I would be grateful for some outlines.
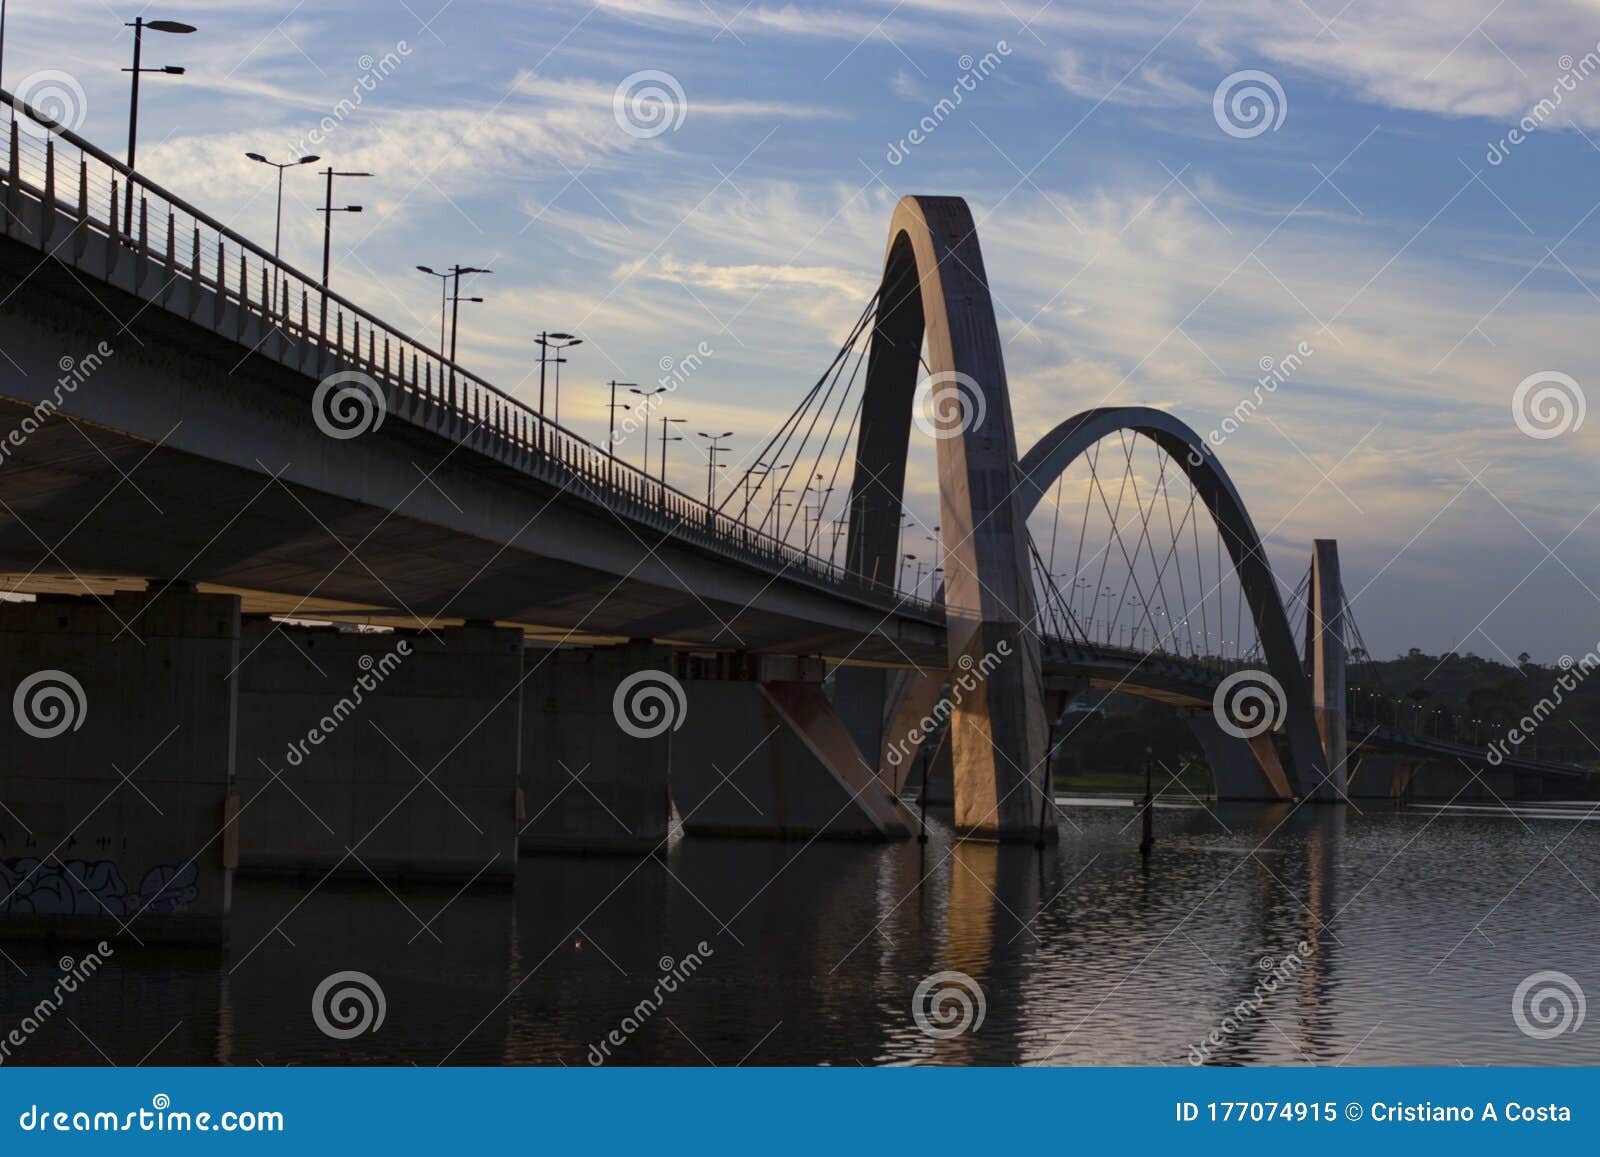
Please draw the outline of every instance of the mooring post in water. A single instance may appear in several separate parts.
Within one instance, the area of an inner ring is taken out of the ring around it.
[[[928,798],[929,766],[933,759],[933,751],[928,750],[929,744],[923,743],[921,787],[919,803],[920,807],[920,828],[918,838],[919,845],[928,843],[926,816],[927,812]]]
[[[1153,825],[1153,806],[1151,749],[1147,747],[1145,765],[1146,788],[1143,802],[1142,837],[1139,849],[1142,856],[1148,858],[1154,846]]]
[[[1038,831],[1036,837],[1036,849],[1042,851],[1046,845],[1045,838],[1047,811],[1052,802],[1053,784],[1053,764],[1055,723],[1052,718],[1047,730],[1047,742],[1043,767],[1043,787],[1041,799]]]

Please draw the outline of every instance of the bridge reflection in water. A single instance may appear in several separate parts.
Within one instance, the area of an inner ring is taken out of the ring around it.
[[[1046,850],[966,844],[952,848],[942,823],[927,846],[713,840],[677,842],[662,861],[548,856],[522,861],[516,892],[399,887],[390,903],[329,886],[303,901],[296,885],[247,880],[239,888],[235,942],[225,953],[122,954],[84,997],[109,1006],[79,1018],[93,1042],[60,1018],[42,1026],[34,1055],[63,1063],[156,1062],[588,1064],[591,1046],[619,1031],[610,1064],[916,1063],[1181,1064],[1200,1055],[1211,1063],[1600,1063],[1600,1039],[1580,1033],[1545,1042],[1522,1035],[1510,1014],[1510,993],[1532,970],[1593,959],[1600,945],[1590,897],[1544,857],[1557,839],[1561,858],[1580,879],[1600,872],[1600,827],[1581,821],[1590,808],[1542,804],[1518,817],[1496,808],[1366,810],[1239,804],[1161,807],[1155,855],[1140,863],[1136,810],[1122,803],[1063,801],[1074,836]],[[307,1013],[315,986],[335,963],[371,973],[386,994],[382,1027],[347,1042],[322,1036]],[[984,1019],[977,1029],[934,1040],[916,1024],[912,1004],[917,985],[938,972],[962,972],[981,990]],[[640,1004],[704,940],[704,961],[653,1009]],[[54,953],[42,944],[9,948],[31,980],[53,976]],[[1277,985],[1262,983],[1289,958],[1299,957]],[[311,966],[294,946],[319,945]]]

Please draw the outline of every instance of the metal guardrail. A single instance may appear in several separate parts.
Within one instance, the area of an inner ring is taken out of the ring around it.
[[[73,227],[120,243],[157,266],[170,284],[181,281],[252,317],[293,343],[304,343],[330,371],[353,370],[370,377],[405,412],[443,413],[446,421],[428,427],[470,448],[510,462],[540,480],[566,486],[625,517],[636,519],[677,539],[850,595],[927,613],[934,604],[898,590],[896,584],[871,581],[764,530],[723,514],[569,430],[336,293],[110,155],[2,89],[0,108],[10,108],[9,132],[0,184],[4,189],[7,233],[19,219],[16,196],[32,196],[44,210],[73,220]]]

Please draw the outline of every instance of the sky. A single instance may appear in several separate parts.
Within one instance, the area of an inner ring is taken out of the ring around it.
[[[195,36],[146,36],[146,65],[183,64],[185,77],[148,76],[140,99],[140,169],[258,241],[273,237],[275,180],[246,150],[284,160],[308,151],[376,177],[342,186],[336,199],[365,207],[335,221],[334,287],[399,328],[437,342],[440,288],[416,264],[485,266],[461,312],[461,362],[523,399],[537,396],[536,333],[564,329],[585,338],[564,371],[562,422],[600,439],[610,379],[651,383],[664,360],[714,350],[664,409],[691,430],[731,430],[735,473],[823,370],[875,287],[894,203],[907,192],[963,195],[973,208],[1000,325],[1020,446],[1092,405],[1154,405],[1221,439],[1217,453],[1246,501],[1281,581],[1293,587],[1317,538],[1338,538],[1354,614],[1375,654],[1454,648],[1508,661],[1524,650],[1545,663],[1600,647],[1600,415],[1589,415],[1600,286],[1600,5],[1529,0],[1188,0],[1103,4],[1001,0],[842,0],[821,4],[723,0],[316,0],[175,0],[142,9],[90,0],[11,0],[2,83],[16,93],[63,92],[82,134],[119,155],[125,141],[132,17],[195,23]],[[320,185],[308,167],[286,177],[283,254],[305,270],[321,260]],[[907,502],[923,524],[938,521],[930,445],[916,445]],[[693,437],[674,449],[673,480],[695,492],[706,462]],[[1268,392],[1258,379],[1293,353],[1300,363]],[[618,91],[664,94],[661,102],[617,106]],[[1250,396],[1261,404],[1233,429],[1224,422]]]

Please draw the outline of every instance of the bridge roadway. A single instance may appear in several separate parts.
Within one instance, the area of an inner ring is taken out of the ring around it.
[[[13,158],[24,179],[8,183],[0,255],[0,344],[12,362],[0,410],[3,428],[24,431],[37,407],[60,397],[66,351],[83,376],[60,403],[72,422],[46,422],[7,445],[0,483],[0,569],[60,588],[63,578],[178,577],[246,592],[246,609],[257,608],[422,621],[493,621],[576,642],[666,638],[687,646],[816,655],[868,663],[936,665],[945,661],[942,613],[883,584],[870,584],[716,511],[605,453],[345,301],[169,193],[141,184],[136,239],[124,239],[96,198],[111,195],[95,173],[118,174],[115,161],[67,133],[41,141],[13,128]],[[381,423],[356,438],[330,438],[313,419],[318,383],[354,370],[381,390]],[[82,163],[65,164],[62,145],[76,145]]]

